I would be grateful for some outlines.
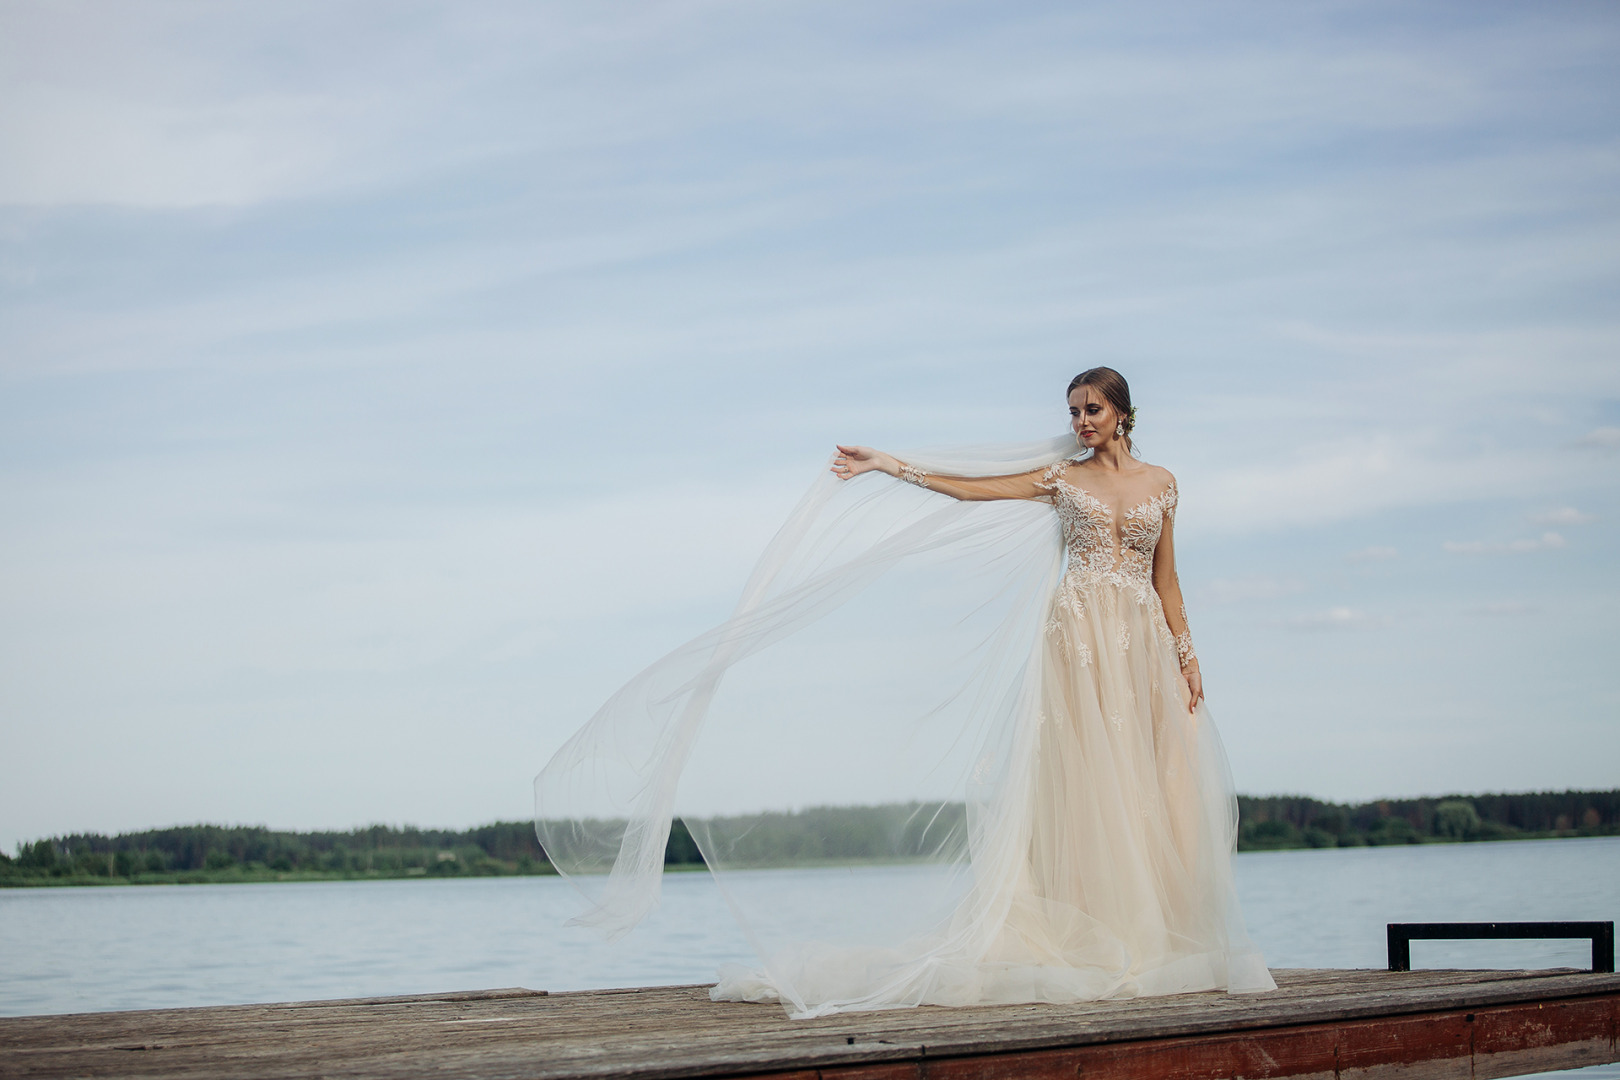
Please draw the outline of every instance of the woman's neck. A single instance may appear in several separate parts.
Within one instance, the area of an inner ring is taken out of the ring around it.
[[[1122,440],[1114,440],[1104,446],[1094,448],[1090,459],[1094,467],[1110,471],[1121,471],[1135,462]]]

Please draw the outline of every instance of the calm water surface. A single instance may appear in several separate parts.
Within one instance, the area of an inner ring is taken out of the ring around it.
[[[706,873],[668,874],[663,906],[643,927],[613,946],[559,925],[579,907],[571,888],[556,878],[60,888],[0,890],[0,1016],[365,996],[518,986],[553,990],[709,982],[718,963],[753,959]],[[1612,920],[1620,916],[1620,838],[1239,854],[1238,884],[1250,929],[1273,967],[1383,967],[1385,922],[1555,919]],[[1591,957],[1587,942],[1418,943],[1413,944],[1414,967],[1587,967]],[[782,906],[815,911],[819,897],[848,885],[848,869],[759,870],[764,887],[781,890]],[[928,873],[924,867],[884,867],[853,871],[877,874]],[[1581,1075],[1620,1079],[1620,1067],[1604,1066]]]

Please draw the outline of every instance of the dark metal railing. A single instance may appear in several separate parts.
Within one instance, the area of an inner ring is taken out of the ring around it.
[[[1592,971],[1613,973],[1614,969],[1614,922],[1586,922],[1388,923],[1388,966],[1391,971],[1410,971],[1410,941],[1415,940],[1524,939],[1590,939],[1592,943]]]

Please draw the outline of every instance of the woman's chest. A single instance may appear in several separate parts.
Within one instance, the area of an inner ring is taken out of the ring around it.
[[[1129,554],[1150,560],[1162,532],[1165,510],[1160,498],[1149,498],[1119,511],[1090,493],[1067,482],[1060,481],[1054,486],[1053,503],[1061,524],[1066,545],[1071,553],[1090,556],[1100,552],[1118,556]]]

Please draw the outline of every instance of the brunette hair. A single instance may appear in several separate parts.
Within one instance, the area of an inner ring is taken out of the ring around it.
[[[1101,394],[1120,415],[1124,428],[1127,447],[1133,449],[1130,436],[1135,424],[1135,411],[1132,405],[1128,383],[1120,373],[1110,367],[1096,367],[1087,370],[1076,376],[1069,385],[1066,396],[1081,386],[1091,387]]]

